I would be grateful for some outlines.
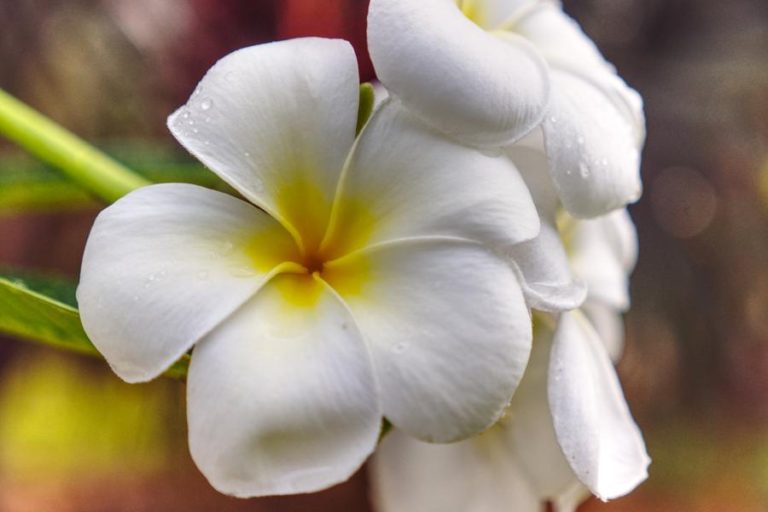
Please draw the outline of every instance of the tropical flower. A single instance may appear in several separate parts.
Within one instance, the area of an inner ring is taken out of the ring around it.
[[[639,149],[645,136],[641,98],[619,78],[574,21],[564,14],[556,1],[540,0],[371,0],[368,21],[369,50],[380,81],[404,104],[426,122],[454,138],[486,149],[506,148],[536,129],[546,145],[549,171],[565,208],[576,217],[596,217],[640,198]]]
[[[187,104],[169,118],[169,127],[180,143],[247,200],[186,184],[154,185],[132,192],[101,213],[93,226],[84,255],[78,298],[85,330],[117,374],[130,383],[154,378],[195,345],[187,378],[189,445],[195,463],[219,491],[240,496],[311,492],[347,479],[376,447],[382,416],[400,429],[422,440],[444,442],[459,440],[487,428],[500,417],[523,373],[531,349],[531,320],[513,266],[503,257],[514,245],[537,236],[538,214],[523,179],[508,159],[491,157],[443,138],[391,102],[378,109],[357,138],[358,78],[355,55],[348,44],[338,40],[300,39],[242,49],[222,59],[208,72]]]
[[[634,264],[636,249],[634,229],[626,212],[622,210],[596,220],[566,222],[562,235],[569,241],[574,271],[589,285],[589,295],[583,309],[558,315],[537,315],[533,349],[528,368],[507,412],[499,423],[478,437],[450,445],[432,445],[408,438],[397,431],[387,435],[374,461],[374,496],[380,512],[419,512],[437,510],[448,512],[543,512],[545,500],[551,501],[558,512],[572,512],[590,491],[604,499],[614,498],[627,493],[646,478],[649,461],[640,432],[631,417],[608,353],[617,358],[623,341],[621,311],[628,306],[627,276]]]

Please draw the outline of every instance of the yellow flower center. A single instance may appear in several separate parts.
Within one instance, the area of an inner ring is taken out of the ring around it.
[[[333,212],[333,199],[327,197],[317,185],[307,178],[291,183],[285,183],[277,193],[276,211],[293,230],[294,243],[289,243],[277,233],[263,233],[253,237],[248,245],[248,251],[255,268],[265,273],[280,265],[282,273],[272,280],[287,304],[293,307],[312,307],[320,296],[325,282],[341,295],[357,294],[362,290],[369,275],[367,258],[363,255],[347,256],[352,252],[365,246],[374,226],[373,217],[367,207],[345,197]],[[344,222],[339,222],[341,216],[345,217]]]

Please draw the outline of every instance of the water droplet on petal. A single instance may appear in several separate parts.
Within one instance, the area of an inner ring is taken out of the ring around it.
[[[581,177],[586,179],[590,176],[591,172],[588,165],[586,163],[582,162],[579,166],[579,172]]]
[[[584,137],[583,136],[579,136],[577,140],[577,143],[580,145],[584,145],[585,141]]]
[[[552,115],[549,119],[552,124],[557,124],[558,120],[557,117],[553,116]]]
[[[212,108],[213,104],[213,100],[209,98],[205,98],[200,104],[200,106],[201,110],[206,111]]]

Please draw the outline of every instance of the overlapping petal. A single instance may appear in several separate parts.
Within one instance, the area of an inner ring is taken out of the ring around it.
[[[571,272],[569,259],[556,224],[555,217],[559,202],[547,170],[547,162],[543,152],[528,145],[514,147],[508,151],[508,155],[520,170],[537,206],[541,221],[541,228],[537,238],[515,245],[510,249],[509,254],[520,270],[524,292],[530,306],[536,309],[548,311],[568,310],[579,306],[586,298],[586,288],[582,280],[574,278]]]
[[[369,343],[381,387],[384,414],[395,426],[420,439],[437,442],[450,442],[481,431],[497,420],[510,399],[526,365],[531,345],[530,317],[513,271],[504,261],[480,245],[465,241],[443,239],[417,240],[385,244],[366,250],[326,267],[323,275],[347,302]],[[351,271],[356,275],[367,274],[363,282],[344,280]]]
[[[471,239],[503,250],[537,235],[539,228],[538,215],[526,185],[514,165],[507,158],[493,157],[450,141],[416,119],[396,101],[390,101],[379,109],[369,122],[355,148],[344,175],[334,215],[333,235],[334,243],[348,250],[393,239],[420,236],[450,236]]]
[[[286,231],[274,220],[251,205],[230,196],[191,185],[169,184],[145,187],[126,196],[102,212],[93,226],[83,257],[81,278],[77,293],[83,324],[90,338],[118,375],[131,382],[153,379],[255,293],[286,254],[295,251],[295,245]]]
[[[223,492],[237,496],[301,493],[315,491],[347,479],[364,461],[376,446],[381,418],[373,369],[362,337],[349,312],[334,294],[310,276],[280,275],[269,283],[235,315],[205,338],[194,350],[188,378],[188,411],[190,448],[195,461],[214,487]]]
[[[406,106],[439,130],[461,140],[482,146],[494,146],[510,143],[526,134],[541,121],[548,102],[549,90],[546,66],[534,49],[523,38],[512,35],[503,39],[485,31],[464,15],[456,3],[444,0],[373,0],[370,4],[368,19],[368,41],[370,54],[379,78],[391,93],[399,97]]]
[[[543,511],[543,505],[529,487],[516,461],[500,450],[499,433],[494,430],[473,439],[448,445],[435,445],[418,441],[398,431],[391,432],[382,442],[372,464],[373,476],[373,498],[379,512],[495,512],[511,510],[530,512]]]
[[[533,2],[524,9],[519,10],[519,16],[515,17],[506,28],[531,41],[543,56],[551,68],[573,74],[589,80],[605,94],[616,108],[632,123],[639,143],[645,138],[645,124],[642,100],[638,93],[629,87],[617,76],[614,66],[605,60],[592,40],[586,35],[575,21],[567,15],[557,3],[545,0]]]
[[[629,275],[634,267],[637,256],[637,234],[626,210],[619,210],[598,219],[576,222],[573,227],[573,232],[570,238],[572,246],[572,263],[575,273],[588,284],[590,298],[620,310],[628,309],[629,305]]]
[[[479,18],[476,22],[488,30],[500,30],[505,28],[514,23],[517,19],[525,14],[527,10],[536,6],[540,0],[463,0],[459,3],[463,5],[468,4],[474,7],[479,14]]]
[[[579,312],[562,313],[554,338],[549,371],[548,395],[558,440],[571,467],[581,481],[596,495],[602,499],[616,498],[629,492],[647,477],[647,468],[650,462],[641,434],[631,415],[620,388],[620,384],[607,353],[595,331]]]
[[[340,173],[355,136],[358,104],[358,83],[357,62],[351,46],[345,41],[314,38],[305,38],[250,47],[229,54],[210,69],[187,104],[169,118],[168,125],[175,137],[197,158],[254,203],[263,208],[291,229],[300,231],[307,244],[320,242],[305,238],[322,236]]]
[[[549,114],[542,124],[550,171],[560,197],[566,209],[576,217],[587,218],[602,215],[638,199],[642,191],[640,176],[640,157],[633,127],[624,115],[612,105],[608,97],[590,83],[569,73],[552,71],[553,88]]]
[[[553,499],[566,492],[578,481],[565,458],[557,440],[547,395],[547,385],[550,356],[554,332],[550,327],[538,320],[531,356],[523,378],[511,402],[508,414],[499,429],[505,441],[500,447],[504,449],[506,456],[518,462],[529,484],[541,502]]]

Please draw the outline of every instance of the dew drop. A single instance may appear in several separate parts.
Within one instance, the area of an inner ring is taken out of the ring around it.
[[[585,140],[583,136],[579,136],[577,140],[577,142],[580,146],[585,144]]]
[[[201,110],[206,111],[211,109],[213,105],[213,101],[209,98],[205,98],[200,104],[200,106]]]
[[[552,124],[557,124],[558,120],[557,117],[553,116],[552,115],[549,119]]]
[[[589,168],[586,164],[582,162],[579,166],[579,172],[581,177],[586,179],[590,176],[591,172]]]

